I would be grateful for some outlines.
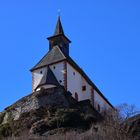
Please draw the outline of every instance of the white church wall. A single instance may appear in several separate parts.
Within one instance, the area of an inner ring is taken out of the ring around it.
[[[90,99],[91,97],[91,87],[82,76],[81,74],[68,63],[67,64],[67,90],[71,92],[73,97],[75,98],[75,93],[79,94],[78,95],[78,101],[87,100],[85,99]],[[82,90],[82,86],[86,86],[86,90],[84,91]]]
[[[86,90],[82,90],[82,88],[81,86],[82,94],[82,98],[85,99],[91,99],[91,87],[88,83],[83,77],[81,74],[82,86],[84,86],[86,87]]]
[[[75,93],[79,94],[78,95],[78,101],[86,100],[87,99],[91,99],[91,93],[93,88],[85,79],[75,68],[68,63],[67,64],[67,91],[69,91],[71,92],[73,97],[75,98]],[[50,67],[55,76],[60,84],[64,86],[64,62],[65,61],[50,65]],[[101,112],[105,109],[110,109],[111,107],[104,99],[95,89],[94,91],[94,105],[97,110],[98,110],[100,106],[100,112]],[[36,70],[32,73],[33,75],[33,90],[37,87],[41,80],[44,74],[47,70],[47,67],[46,67],[44,68],[43,68]],[[50,88],[55,87],[52,85],[46,85],[48,86],[44,86],[44,88]],[[86,88],[84,91],[82,88],[84,85]],[[41,89],[36,89],[39,90]]]
[[[91,94],[93,87],[89,84],[88,83],[82,75],[68,63],[67,64],[67,90],[71,92],[73,97],[75,98],[75,91],[78,95],[78,97],[79,101],[80,101],[88,99],[92,100],[91,99]],[[93,93],[93,98],[95,99],[92,99],[94,103],[95,108],[98,110],[99,110],[99,107],[100,109],[99,113],[100,112],[104,111],[106,108],[106,110],[111,109],[111,107],[104,99],[95,89]],[[86,86],[86,90],[83,91],[82,88],[82,86]]]
[[[60,62],[55,64],[50,65],[50,67],[56,78],[60,84],[64,86],[64,62]]]
[[[50,65],[50,67],[56,78],[61,85],[64,85],[64,69],[63,71],[64,67],[64,62],[59,62],[61,63],[58,63]],[[37,70],[33,71],[32,76],[33,74],[33,80],[32,78],[33,82],[32,80],[33,84],[33,91],[34,91],[40,82],[43,76],[47,70],[47,67],[43,68],[41,68]],[[49,88],[51,87],[46,87],[46,86],[43,88]]]
[[[75,97],[75,93],[79,94],[78,95],[78,100],[81,100],[82,96],[81,95],[81,77],[79,73],[69,64],[67,62],[67,90],[71,92],[73,97]]]
[[[32,75],[33,73],[33,80],[32,78],[33,82],[32,80],[33,84],[33,89],[34,91],[36,87],[37,87],[41,80],[43,76],[47,69],[47,67],[43,68],[33,71]]]
[[[102,98],[104,97],[100,97],[102,96],[95,90],[94,91],[94,105],[95,109],[99,111],[99,112],[103,112],[105,110],[111,109],[110,105]],[[100,109],[99,110],[99,108],[100,108]]]

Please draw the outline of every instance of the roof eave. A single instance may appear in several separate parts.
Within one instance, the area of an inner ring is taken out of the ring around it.
[[[49,40],[53,38],[59,37],[60,36],[64,36],[62,37],[66,38],[66,40],[70,43],[71,43],[71,39],[70,41],[64,34],[61,34],[53,36],[46,38]]]
[[[50,64],[45,65],[35,68],[34,67],[31,69],[28,71],[33,72],[35,70],[37,70],[41,68],[49,66],[54,64],[59,63],[66,60],[66,58],[52,63]]]

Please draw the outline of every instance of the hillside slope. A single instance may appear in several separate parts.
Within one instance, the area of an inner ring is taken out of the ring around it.
[[[21,99],[12,105],[8,107],[2,112],[0,114],[0,139],[4,140],[8,138],[8,140],[41,140],[39,139],[46,140],[76,140],[74,139],[81,140],[123,140],[140,140],[140,115],[138,115],[128,119],[123,125],[119,123],[118,118],[112,114],[107,113],[102,116],[93,108],[89,100],[78,102],[73,98],[70,93],[65,91],[64,87],[59,87],[57,88],[49,89],[45,90],[43,89],[40,91],[31,94]]]
[[[59,128],[63,128],[63,131],[75,130],[75,129],[81,132],[86,130],[90,128],[91,123],[96,122],[102,119],[101,115],[95,110],[92,107],[89,100],[81,101],[83,102],[78,102],[73,98],[72,98],[71,94],[67,92],[61,87],[58,88],[57,88],[46,90],[42,90],[29,95],[21,99],[12,105],[8,107],[1,113],[0,114],[0,138],[2,139],[6,137],[19,137],[26,134],[30,137],[33,137],[38,135],[41,136],[46,136],[50,134],[49,132],[51,132]]]

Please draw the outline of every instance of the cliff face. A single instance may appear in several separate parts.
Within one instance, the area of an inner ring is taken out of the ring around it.
[[[57,128],[63,128],[61,127],[68,128],[86,129],[90,127],[91,122],[94,122],[102,118],[92,107],[89,100],[84,101],[82,102],[78,102],[73,98],[72,97],[70,93],[65,91],[62,87],[58,87],[60,88],[55,88],[46,90],[42,90],[29,95],[21,99],[12,105],[6,108],[4,112],[0,113],[0,138],[15,136],[19,136],[23,134],[23,132],[27,132],[27,135],[42,135],[45,133]]]

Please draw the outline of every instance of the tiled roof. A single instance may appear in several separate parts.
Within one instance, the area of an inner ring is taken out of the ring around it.
[[[36,69],[40,68],[44,66],[46,66],[53,63],[64,60],[65,58],[66,60],[66,58],[58,46],[54,46],[40,61],[30,70],[32,71]]]

